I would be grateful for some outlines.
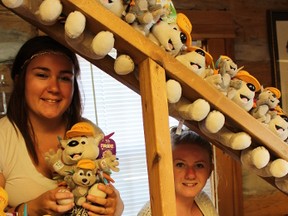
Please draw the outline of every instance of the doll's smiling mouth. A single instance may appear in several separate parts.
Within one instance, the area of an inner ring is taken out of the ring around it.
[[[83,153],[73,153],[75,154],[71,154],[70,157],[71,159],[78,160],[76,159],[81,158],[82,154]]]
[[[276,125],[275,126],[275,127],[278,132],[282,132],[285,131],[283,127]]]
[[[171,39],[168,40],[168,48],[166,48],[166,51],[170,52],[169,51],[175,50],[175,48]],[[169,48],[169,49],[168,49]]]
[[[241,94],[240,97],[243,102],[247,102],[251,100],[246,96]]]
[[[236,70],[236,68],[230,65],[230,69],[234,71]]]
[[[192,62],[190,62],[190,65],[196,67],[198,68],[196,69],[201,69],[201,66],[199,64]]]
[[[270,102],[273,103],[276,101],[273,99],[271,99]]]

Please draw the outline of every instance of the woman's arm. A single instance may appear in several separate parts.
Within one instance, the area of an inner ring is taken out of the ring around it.
[[[114,190],[117,196],[117,200],[118,200],[117,202],[115,216],[121,216],[124,210],[124,204],[122,199],[118,190],[114,188]]]
[[[59,213],[63,213],[68,211],[73,208],[74,204],[73,199],[73,194],[68,190],[64,188],[59,188],[58,186],[58,188],[48,191],[44,193],[35,199],[29,201],[25,203],[19,204],[16,208],[18,213],[21,212],[20,216],[21,215],[23,214],[25,206],[26,204],[27,215],[31,216],[48,215],[58,215]],[[60,202],[64,200],[71,200],[65,204],[60,204],[57,202]],[[11,208],[8,212],[15,212],[15,208]]]

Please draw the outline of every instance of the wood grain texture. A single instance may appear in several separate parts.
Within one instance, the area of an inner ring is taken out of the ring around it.
[[[166,92],[162,89],[167,87],[166,86],[165,70],[150,59],[148,59],[139,64],[140,91],[141,93],[142,107],[144,122],[144,128],[146,148],[146,154],[149,177],[150,195],[152,215],[176,215],[175,196],[175,188],[170,186],[175,184],[174,183],[172,160],[171,140],[170,142],[168,115],[168,108]]]

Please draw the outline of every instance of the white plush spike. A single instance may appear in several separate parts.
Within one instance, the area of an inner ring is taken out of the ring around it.
[[[65,24],[65,33],[69,38],[74,39],[79,37],[83,32],[85,28],[86,23],[86,19],[84,15],[80,12],[79,11],[75,11],[71,13],[70,13],[67,18]]]
[[[211,111],[208,115],[204,120],[205,128],[211,133],[216,133],[224,126],[225,122],[225,116],[220,112],[216,110]]]
[[[98,56],[100,56],[104,57],[111,51],[114,46],[115,41],[113,33],[112,33],[108,31],[102,31],[98,33],[94,38],[91,45],[93,52]]]
[[[280,158],[278,159],[277,159],[272,162],[271,161],[270,167],[270,171],[272,175],[273,176],[278,178],[283,177],[288,174],[288,162],[285,160]]]
[[[182,97],[175,105],[175,107],[177,111],[182,118],[186,120],[201,121],[205,118],[206,118],[210,111],[210,107],[209,103],[206,100],[202,99],[198,99],[191,103],[190,101]]]
[[[2,3],[8,8],[15,8],[19,7],[23,4],[23,0],[2,0]]]
[[[119,56],[118,56],[115,61],[114,65],[114,69],[117,74],[122,75],[126,75],[134,71],[135,66],[134,62],[130,56],[123,54]]]
[[[179,101],[181,97],[182,93],[182,89],[180,83],[175,80],[171,79],[166,82],[167,96],[167,98],[169,103],[175,103]]]
[[[270,158],[270,154],[268,150],[264,147],[262,146],[260,146],[256,148],[250,148],[245,150],[241,152],[241,161],[243,165],[249,168],[251,167],[255,167],[256,169],[260,169],[266,167],[269,162]]]
[[[44,0],[41,4],[38,11],[36,11],[36,14],[39,18],[42,23],[48,25],[52,25],[55,23],[62,12],[63,7],[60,1],[61,0]]]

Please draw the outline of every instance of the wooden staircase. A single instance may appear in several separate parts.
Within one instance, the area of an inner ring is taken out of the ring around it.
[[[85,32],[85,40],[82,45],[74,45],[65,41],[64,24],[59,22],[53,25],[49,26],[42,24],[35,16],[27,6],[22,6],[10,10],[28,22],[34,25],[47,34],[68,47],[114,78],[141,95],[146,146],[147,163],[149,176],[150,194],[152,202],[152,209],[153,215],[176,215],[174,194],[172,166],[171,149],[167,143],[170,143],[168,119],[168,111],[165,82],[167,77],[177,80],[181,84],[183,91],[183,96],[191,101],[202,98],[208,101],[213,109],[218,110],[224,114],[226,119],[226,126],[236,131],[243,131],[247,133],[251,136],[255,146],[262,145],[268,149],[273,156],[284,159],[288,161],[288,149],[287,144],[282,141],[268,129],[261,124],[245,111],[211,86],[172,57],[141,34],[136,31],[129,25],[101,6],[94,0],[61,0],[63,7],[63,12],[66,16],[71,12],[77,10],[81,12],[86,16],[87,24]],[[115,38],[115,47],[118,52],[130,55],[138,67],[139,73],[139,80],[137,80],[133,74],[122,76],[117,75],[114,71],[114,59],[108,55],[102,59],[96,59],[89,51],[88,47],[94,35],[103,30],[107,30],[113,33]],[[239,160],[239,152],[230,149],[221,144],[217,139],[206,138],[233,157],[234,159]],[[192,129],[205,136],[199,129],[197,122],[187,121],[184,123]],[[274,185],[273,178],[265,179]]]

